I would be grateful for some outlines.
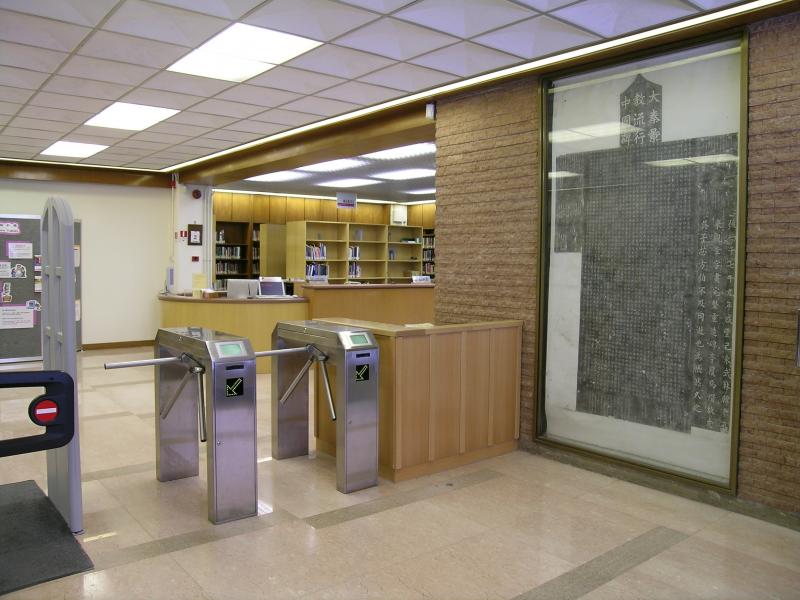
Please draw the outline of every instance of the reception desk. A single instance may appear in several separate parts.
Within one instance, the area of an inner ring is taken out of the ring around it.
[[[271,336],[277,322],[289,320],[303,320],[307,318],[307,300],[303,298],[235,299],[220,298],[208,299],[168,295],[160,295],[161,327],[176,327],[193,326],[210,328],[245,337],[250,340],[254,350],[265,350],[271,348]],[[259,358],[257,362],[257,373],[271,373],[271,358]]]
[[[337,284],[309,284],[297,283],[295,287],[295,294],[305,297],[308,301],[308,319],[316,319],[330,317],[359,319],[369,321],[400,324],[413,323],[428,323],[434,321],[434,284],[379,284],[359,285]]]
[[[398,481],[429,474],[511,451],[516,448],[519,435],[522,321],[497,321],[454,325],[407,327],[401,325],[335,318],[321,320],[364,328],[372,332],[380,348],[379,429],[379,470],[382,477]],[[336,439],[335,425],[328,416],[327,401],[321,394],[322,385],[318,379],[317,384],[315,431],[318,450],[335,455]],[[335,369],[330,369],[332,381],[336,376]]]

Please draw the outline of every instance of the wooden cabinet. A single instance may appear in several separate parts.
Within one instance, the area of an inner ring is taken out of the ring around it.
[[[286,222],[293,221],[298,221],[306,220],[305,211],[305,199],[296,197],[286,197]]]
[[[407,207],[407,222],[408,226],[423,227],[423,205],[412,205]]]
[[[251,221],[252,209],[252,196],[249,194],[230,194],[231,198],[231,216],[229,220],[233,222],[249,223]]]
[[[435,204],[424,204],[426,205],[421,205],[422,209],[422,227],[426,229],[431,229],[435,228]]]
[[[270,196],[270,222],[274,224],[286,224],[286,218],[287,198],[283,196]]]
[[[212,197],[214,219],[218,221],[231,221],[231,193],[223,192],[215,192]]]
[[[263,195],[252,195],[252,223],[265,224],[270,223],[270,200],[269,196]]]

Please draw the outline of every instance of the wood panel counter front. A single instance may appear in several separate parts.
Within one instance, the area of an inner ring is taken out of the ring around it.
[[[371,330],[380,348],[379,371],[379,470],[382,477],[395,481],[426,475],[511,451],[516,448],[519,435],[519,416],[522,321],[498,321],[454,325],[410,327],[342,318],[320,320]],[[315,400],[317,449],[335,455],[335,425],[328,416],[327,402],[320,393]],[[321,391],[322,385],[318,379],[315,390]]]
[[[400,324],[434,322],[434,284],[366,284],[362,285],[342,284],[309,284],[295,283],[295,294],[307,298],[309,302],[308,319],[315,319],[331,317],[340,318],[355,318],[370,321]]]
[[[248,338],[255,351],[270,349],[272,333],[278,321],[303,320],[307,318],[308,304],[306,299],[294,297],[261,299],[229,299],[225,298],[207,299],[167,295],[159,295],[161,311],[161,327],[183,327],[188,326],[205,327]],[[271,373],[271,358],[261,358],[256,361],[257,373]]]

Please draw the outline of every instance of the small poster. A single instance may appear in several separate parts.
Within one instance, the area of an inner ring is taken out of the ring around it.
[[[27,278],[27,269],[24,265],[17,263],[11,269],[11,278],[16,279],[22,279]]]
[[[38,272],[42,270],[41,261],[41,255],[37,254],[38,255],[34,255],[34,270]]]
[[[356,193],[352,192],[336,192],[337,208],[355,208],[357,200]]]
[[[34,292],[39,293],[43,292],[42,291],[42,276],[40,275],[35,275],[34,278]]]
[[[0,329],[18,329],[33,328],[35,311],[28,309],[26,305],[6,305],[0,307]]]
[[[18,222],[10,221],[0,221],[0,235],[19,235],[21,232],[20,226]]]
[[[2,282],[2,292],[0,296],[0,301],[3,303],[12,303],[13,297],[11,291],[11,282]]]
[[[0,261],[0,278],[12,278],[12,271],[11,273],[12,267],[10,262]]]
[[[14,242],[6,241],[7,255],[8,259],[33,259],[33,242]]]

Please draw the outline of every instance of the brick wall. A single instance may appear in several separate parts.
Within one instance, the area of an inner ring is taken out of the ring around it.
[[[746,253],[747,257],[739,473],[740,497],[790,512],[800,512],[800,371],[793,366],[796,311],[800,306],[800,44],[800,13],[756,23],[751,27],[750,56],[749,202]],[[535,418],[537,313],[538,309],[539,123],[537,80],[529,79],[439,101],[437,113],[437,266],[436,319],[441,322],[461,322],[484,319],[516,318],[524,320],[521,437],[524,442],[532,439]]]
[[[800,512],[800,370],[794,367],[795,340],[797,323],[796,311],[800,306],[800,48],[800,12],[751,25],[750,29],[749,84],[748,222],[746,252],[746,288],[744,329],[739,470],[739,493],[742,498],[753,500],[787,511]]]
[[[523,340],[521,407],[521,438],[532,440],[536,380],[537,284],[539,218],[539,130],[537,81],[528,79],[485,92],[468,94],[438,102],[436,128],[437,154],[436,254],[437,264],[435,311],[437,322],[450,323],[498,319],[520,319],[524,321]]]

